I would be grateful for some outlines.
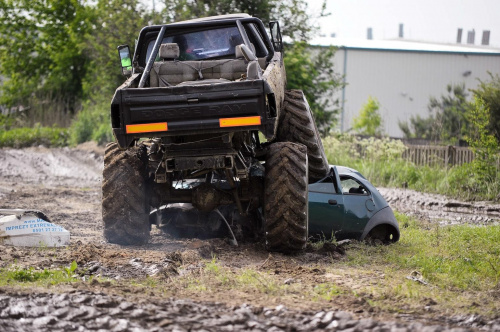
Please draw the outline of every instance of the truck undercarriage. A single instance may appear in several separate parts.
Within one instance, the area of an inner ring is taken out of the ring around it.
[[[263,229],[268,249],[289,252],[304,249],[307,237],[307,186],[309,181],[323,177],[328,171],[328,165],[311,112],[301,91],[285,91],[286,77],[281,51],[281,38],[277,23],[271,24],[271,41],[259,19],[242,15],[229,18],[217,18],[146,28],[141,31],[134,56],[130,62],[122,46],[120,53],[124,72],[132,71],[129,79],[117,89],[111,105],[111,123],[117,142],[109,145],[106,150],[103,189],[103,207],[104,233],[108,241],[124,244],[144,243],[149,239],[150,219],[159,226],[170,224],[158,214],[167,205],[188,203],[207,216],[215,211],[228,224],[220,209],[228,216],[238,213],[238,223],[251,224],[254,220]],[[169,229],[171,233],[181,228],[194,228],[195,222],[176,217],[177,226]],[[149,217],[153,208],[157,217]],[[214,216],[212,226],[218,224]]]

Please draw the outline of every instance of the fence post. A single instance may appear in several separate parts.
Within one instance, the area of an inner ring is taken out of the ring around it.
[[[452,166],[456,163],[454,163],[455,151],[454,147],[450,145],[448,145],[447,150],[446,167]]]

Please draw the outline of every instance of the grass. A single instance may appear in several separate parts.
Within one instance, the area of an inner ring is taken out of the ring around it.
[[[379,139],[374,138],[364,139],[359,139],[353,136],[345,135],[343,136],[330,136],[325,138],[323,142],[328,160],[332,164],[347,166],[358,170],[371,182],[376,186],[397,187],[407,186],[411,189],[424,192],[437,193],[468,200],[493,200],[498,199],[498,192],[500,192],[500,171],[493,178],[485,182],[478,177],[476,168],[471,164],[466,164],[449,168],[424,166],[418,166],[402,158],[402,154],[405,149],[404,143],[387,138]]]
[[[56,147],[68,145],[69,132],[67,128],[51,127],[41,127],[40,125],[36,125],[32,128],[23,127],[21,128],[15,128],[3,131],[0,132],[0,147],[11,147],[18,148],[41,145]]]
[[[211,261],[206,261],[204,266],[197,274],[191,275],[181,278],[176,278],[174,282],[178,288],[196,293],[202,292],[216,295],[220,293],[235,294],[241,293],[252,294],[258,294],[261,298],[279,297],[284,296],[290,293],[300,293],[296,286],[285,284],[267,271],[260,271],[254,268],[248,268],[234,269],[224,266],[214,257]]]
[[[319,307],[357,303],[374,309],[392,313],[409,312],[427,314],[430,306],[437,312],[443,314],[480,314],[493,317],[500,309],[500,248],[497,243],[500,238],[500,225],[479,227],[464,225],[440,227],[426,223],[396,212],[401,228],[401,239],[398,243],[387,246],[373,246],[354,241],[347,249],[347,254],[343,259],[294,266],[293,259],[287,261],[285,270],[280,270],[275,266],[245,265],[240,268],[227,266],[215,256],[194,272],[160,281],[154,285],[155,292],[168,296],[199,297],[202,293],[204,298],[210,298],[217,301],[230,301],[236,299],[260,304],[277,303],[295,304],[301,306],[311,304]],[[147,282],[141,282],[142,287],[147,287]],[[416,280],[409,280],[409,276],[414,276]],[[288,278],[294,281],[285,283]]]
[[[373,305],[394,310],[402,307],[421,308],[423,303],[432,300],[447,310],[474,312],[482,310],[483,314],[500,310],[497,299],[500,294],[500,247],[498,243],[500,236],[500,225],[485,226],[481,227],[466,225],[449,226],[445,227],[422,225],[417,221],[405,216],[400,223],[402,230],[401,240],[394,245],[374,247],[359,243],[354,244],[347,252],[347,260],[341,264],[345,268],[360,271],[379,271],[385,275],[378,285],[367,285],[360,287],[371,299]],[[411,274],[424,282],[408,279]],[[474,306],[475,302],[482,302],[481,309]],[[393,305],[395,298],[401,305]]]
[[[21,268],[0,269],[0,286],[13,285],[13,284],[24,285],[30,285],[35,284],[41,286],[54,285],[79,281],[79,279],[75,273],[77,266],[77,262],[73,261],[70,266],[59,269],[46,269],[40,270],[33,267]]]
[[[333,283],[321,283],[313,287],[313,299],[316,300],[320,299],[328,301],[330,301],[334,298],[341,295],[346,293],[346,290],[339,286]]]
[[[348,265],[361,267],[377,265],[384,266],[398,270],[404,269],[410,273],[414,271],[419,272],[428,283],[438,288],[453,291],[460,291],[465,290],[480,291],[494,288],[499,286],[500,276],[500,248],[497,243],[500,238],[500,226],[492,226],[480,227],[462,225],[458,226],[438,227],[430,229],[424,229],[411,226],[404,230],[400,242],[392,246],[375,248],[359,243],[348,252]]]

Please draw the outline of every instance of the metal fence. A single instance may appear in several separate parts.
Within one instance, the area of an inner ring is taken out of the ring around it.
[[[417,165],[437,166],[450,167],[456,165],[461,165],[465,163],[470,163],[474,158],[474,154],[468,147],[444,146],[414,145],[407,145],[407,149],[403,154],[403,158]]]

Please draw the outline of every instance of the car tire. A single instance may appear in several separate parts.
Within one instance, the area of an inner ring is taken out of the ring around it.
[[[268,250],[286,253],[296,252],[305,249],[308,235],[308,164],[307,149],[304,145],[288,142],[279,142],[270,145],[265,165],[266,170],[265,179],[264,224],[266,246]]]
[[[309,167],[309,182],[313,182],[321,179],[328,175],[329,166],[319,133],[310,108],[305,96],[301,90],[286,90],[285,95],[283,109],[280,115],[280,119],[277,134],[277,140],[283,142],[287,141],[302,144],[307,147],[307,151]]]
[[[124,150],[120,149],[117,143],[111,143],[106,146],[104,161],[102,192],[102,214],[104,229],[104,236],[108,242],[125,245],[143,244],[147,243],[150,237],[149,208],[146,196],[146,177],[147,153],[145,145],[141,145]]]

